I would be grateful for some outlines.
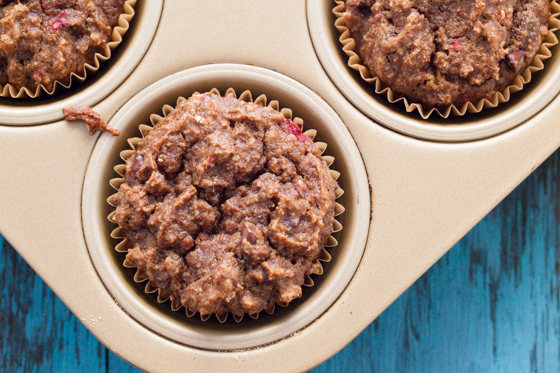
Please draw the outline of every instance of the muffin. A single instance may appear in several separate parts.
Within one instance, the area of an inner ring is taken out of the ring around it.
[[[372,76],[377,78],[398,96],[405,97],[412,102],[422,103],[426,107],[460,106],[468,102],[475,103],[482,99],[488,99],[511,84],[515,78],[531,64],[548,32],[548,20],[550,16],[550,0],[504,1],[491,0],[483,2],[476,1],[388,0],[346,0],[345,24],[356,43],[355,50]]]
[[[96,53],[103,53],[107,45],[111,40],[112,29],[116,26],[124,8],[125,0],[0,0],[0,23],[1,27],[0,46],[0,85],[10,84],[18,90],[25,88],[35,91],[40,85],[50,92],[57,81],[68,84],[71,74],[84,75],[85,64],[94,64]]]
[[[271,311],[275,304],[286,305],[302,295],[302,286],[311,274],[322,274],[321,255],[333,229],[336,184],[316,144],[292,121],[271,107],[238,100],[231,94],[222,97],[213,93],[197,94],[180,102],[174,110],[155,124],[126,162],[126,171],[118,192],[110,201],[117,209],[110,218],[119,225],[119,235],[127,252],[125,265],[138,268],[137,276],[148,280],[151,287],[158,289],[160,299],[170,299],[174,310],[184,305],[189,315],[198,312],[204,317],[215,313],[221,320],[230,313],[235,316],[256,315],[263,310]]]

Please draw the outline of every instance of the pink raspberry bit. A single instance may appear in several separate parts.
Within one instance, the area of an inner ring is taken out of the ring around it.
[[[463,47],[462,46],[460,42],[461,41],[455,40],[453,40],[452,43],[454,50],[457,52],[461,51]]]
[[[42,80],[43,72],[40,71],[38,72],[33,75],[33,79],[36,81],[40,81]]]
[[[302,142],[306,142],[309,138],[307,135],[303,134],[299,126],[295,124],[292,120],[288,119],[284,119],[281,123],[280,125],[284,131],[294,135],[297,139],[298,141]]]
[[[55,31],[62,27],[65,27],[68,23],[68,22],[65,16],[65,12],[62,12],[57,19],[55,19],[51,25],[51,26]]]

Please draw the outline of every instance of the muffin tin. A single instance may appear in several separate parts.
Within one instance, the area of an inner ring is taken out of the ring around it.
[[[403,103],[390,104],[385,95],[375,95],[371,87],[354,71],[348,68],[348,57],[342,50],[339,31],[332,26],[336,19],[333,13],[333,4],[329,1],[309,0],[307,13],[310,32],[318,57],[329,76],[342,93],[358,108],[373,120],[404,134],[427,140],[454,142],[478,140],[503,133],[523,123],[547,106],[560,90],[560,58],[554,52],[551,58],[544,61],[545,68],[533,75],[532,80],[538,81],[526,86],[523,90],[531,90],[522,94],[512,93],[511,99],[506,105],[502,104],[494,109],[483,109],[480,114],[442,118],[438,115],[430,116],[429,120],[424,120],[419,114],[407,113]]]
[[[186,0],[138,0],[135,17],[123,47],[92,80],[62,96],[34,101],[0,100],[0,212],[0,232],[86,326],[108,349],[145,371],[263,371],[306,371],[328,359],[356,336],[549,155],[560,146],[560,115],[558,53],[545,62],[545,70],[509,103],[476,115],[444,120],[432,118],[427,122],[395,105],[386,104],[356,80],[351,71],[339,64],[330,1],[321,0],[288,0],[274,3],[251,0],[221,3]],[[324,273],[300,300],[272,315],[240,323],[192,320],[149,297],[132,279],[132,273],[121,266],[122,258],[113,249],[105,199],[111,194],[108,180],[116,176],[112,168],[119,162],[118,152],[126,147],[126,138],[138,135],[138,125],[149,120],[149,113],[159,113],[163,103],[173,104],[178,96],[215,87],[266,94],[304,119],[307,126],[318,129],[320,140],[328,143],[345,192],[342,205],[346,206],[337,248]],[[60,108],[77,104],[89,104],[123,134],[116,139],[105,133],[90,138],[85,125],[61,121]]]
[[[285,338],[301,329],[323,314],[328,307],[339,297],[355,272],[363,253],[367,234],[367,222],[369,218],[369,195],[363,163],[353,161],[360,158],[359,152],[339,117],[320,97],[305,87],[281,74],[257,67],[229,64],[218,64],[199,67],[174,74],[145,89],[134,97],[117,112],[110,123],[122,130],[119,138],[106,136],[100,138],[93,152],[86,174],[82,199],[82,218],[87,246],[98,273],[107,288],[124,310],[141,323],[156,332],[174,341],[195,347],[214,350],[229,350],[258,347]],[[114,227],[106,218],[112,210],[106,199],[115,192],[109,187],[109,180],[117,176],[112,168],[119,163],[119,152],[127,148],[126,139],[138,135],[138,123],[149,123],[150,114],[161,112],[161,107],[167,104],[173,106],[179,96],[189,97],[196,91],[209,91],[215,87],[224,93],[230,86],[240,93],[242,89],[250,90],[255,97],[264,93],[270,98],[274,97],[304,120],[311,123],[318,132],[316,139],[320,139],[328,144],[327,153],[334,157],[338,167],[345,170],[344,178],[339,178],[340,187],[353,198],[347,199],[344,194],[339,200],[347,210],[338,218],[351,227],[338,235],[339,245],[333,249],[333,260],[325,264],[324,276],[314,277],[316,285],[310,288],[304,288],[304,296],[283,309],[281,307],[271,315],[262,312],[257,320],[246,317],[238,325],[231,316],[224,326],[214,317],[203,323],[198,317],[186,318],[184,309],[172,313],[169,302],[160,305],[154,300],[146,303],[146,294],[138,291],[138,285],[130,280],[130,274],[122,264],[124,258],[115,251],[115,241],[109,236]],[[357,183],[352,180],[363,180]]]

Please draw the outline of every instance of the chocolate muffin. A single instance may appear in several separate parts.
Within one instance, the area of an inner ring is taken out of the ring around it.
[[[356,51],[371,74],[393,90],[396,94],[428,107],[459,106],[467,102],[476,102],[484,98],[490,99],[495,93],[504,89],[531,63],[548,32],[548,19],[550,15],[550,1],[546,0],[476,0],[346,0],[345,23],[356,42]]]
[[[125,0],[0,0],[0,85],[11,84],[18,90],[24,87],[34,89],[39,85],[51,92],[56,81],[68,82],[71,73],[83,74],[85,64],[93,64],[95,53],[102,53],[111,37],[112,28],[117,24],[119,16],[123,11]]]
[[[113,219],[119,226],[127,249],[126,262],[159,289],[161,298],[171,300],[176,309],[183,306],[192,313],[242,316],[246,313],[254,315],[277,304],[285,305],[302,294],[302,284],[309,275],[322,273],[322,267],[318,259],[333,228],[336,184],[315,143],[293,122],[272,108],[238,100],[232,95],[220,96],[212,93],[196,94],[181,103],[149,132],[126,163],[126,173],[112,204],[117,206]]]

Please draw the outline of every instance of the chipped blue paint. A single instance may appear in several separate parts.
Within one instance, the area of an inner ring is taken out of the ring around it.
[[[483,220],[346,348],[327,362],[315,369],[313,373],[336,372],[469,372],[560,372],[560,236],[558,232],[560,223],[560,151],[555,154]],[[0,348],[4,357],[0,364],[1,372],[139,372],[102,347],[51,292],[8,244],[4,243],[0,252],[0,274],[3,285],[0,300]]]

